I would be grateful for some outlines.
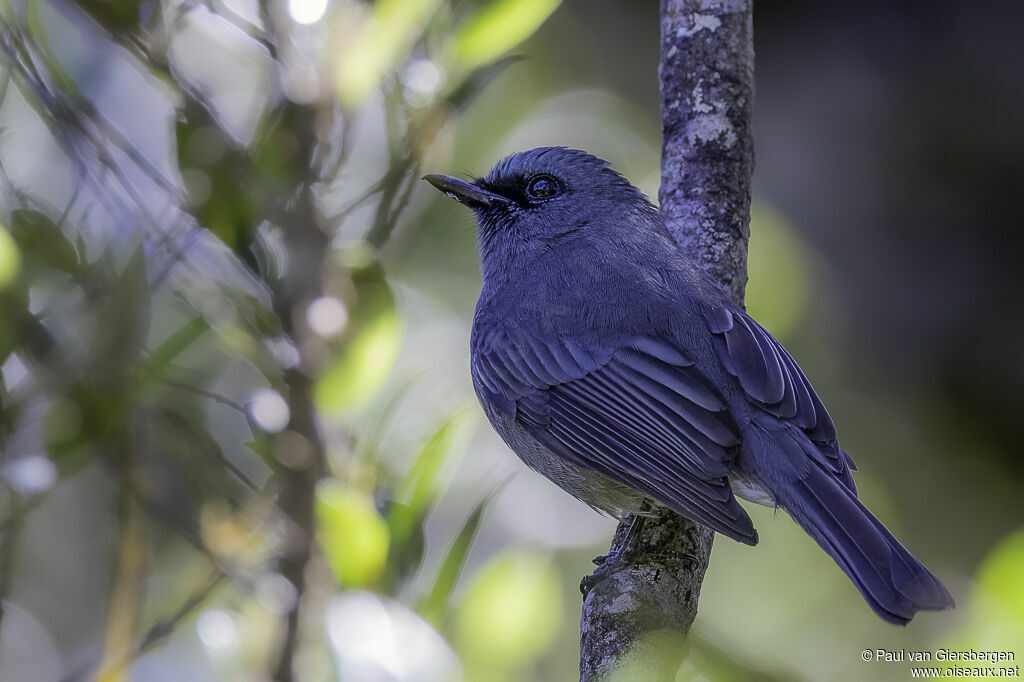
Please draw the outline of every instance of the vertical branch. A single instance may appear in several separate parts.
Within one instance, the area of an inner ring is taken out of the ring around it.
[[[660,77],[663,126],[662,171],[659,200],[669,228],[680,247],[728,291],[736,302],[742,304],[747,276],[746,269],[751,183],[754,160],[751,121],[754,91],[753,66],[752,0],[662,0]]]
[[[0,526],[0,631],[2,631],[3,620],[5,613],[4,606],[13,575],[17,543],[22,524],[24,511],[21,496],[15,490],[8,488],[9,501],[6,520]],[[0,465],[4,461],[0,459]]]
[[[744,296],[753,152],[751,114],[753,95],[752,0],[662,0],[660,77],[663,129],[662,178],[659,199],[668,227],[679,246],[741,304]],[[714,532],[668,511],[652,519],[644,519],[633,531],[631,554],[586,593],[581,621],[581,681],[599,680],[613,670],[642,659],[643,680],[673,680],[686,650],[677,640],[647,636],[663,630],[686,635],[696,615],[700,590],[710,555]],[[632,518],[625,518],[619,526],[611,545],[612,553],[623,547]],[[653,652],[651,641],[668,642]]]
[[[295,678],[294,663],[300,640],[301,612],[306,586],[306,569],[312,554],[315,528],[314,511],[314,496],[317,482],[322,474],[324,447],[320,434],[312,401],[312,382],[305,374],[297,370],[288,375],[289,401],[291,413],[291,430],[304,436],[312,446],[313,457],[296,468],[282,471],[278,504],[282,512],[289,517],[291,528],[279,567],[282,575],[290,581],[295,588],[297,596],[286,617],[285,632],[273,666],[273,679],[278,682],[289,682]]]
[[[293,665],[300,639],[301,611],[306,585],[306,569],[312,554],[315,530],[314,499],[316,485],[323,472],[325,446],[313,401],[313,378],[306,354],[310,332],[305,323],[304,309],[321,293],[328,240],[317,209],[313,187],[315,180],[312,163],[316,147],[313,107],[288,103],[280,126],[299,140],[295,168],[310,169],[299,177],[300,189],[295,201],[287,203],[280,220],[285,236],[288,264],[285,277],[274,289],[274,306],[286,332],[293,340],[303,357],[303,363],[285,374],[290,415],[289,430],[298,434],[309,444],[311,457],[281,471],[279,475],[280,489],[278,508],[290,519],[290,529],[280,564],[280,573],[295,586],[297,597],[287,615],[285,632],[273,666],[275,681],[288,682],[295,679]]]
[[[301,642],[302,613],[307,585],[307,567],[313,554],[315,535],[314,498],[317,483],[324,473],[325,445],[313,399],[314,371],[308,357],[311,332],[306,324],[304,310],[322,293],[329,238],[317,205],[314,186],[320,180],[316,160],[322,153],[317,132],[318,103],[301,104],[282,98],[280,119],[274,134],[293,142],[288,168],[295,184],[279,204],[273,217],[284,233],[286,264],[284,276],[273,285],[273,306],[285,332],[299,349],[301,361],[298,367],[289,370],[284,374],[290,417],[288,430],[301,436],[308,445],[311,456],[279,471],[278,508],[291,522],[279,564],[280,573],[295,587],[296,597],[286,615],[285,629],[279,647],[270,663],[274,682],[292,682],[295,678],[294,662]],[[266,0],[259,2],[261,21],[268,36],[268,47],[274,60],[280,60],[279,48],[290,39],[285,30],[276,20],[273,9]]]

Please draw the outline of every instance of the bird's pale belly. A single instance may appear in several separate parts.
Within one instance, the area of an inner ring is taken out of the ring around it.
[[[489,410],[483,406],[491,423],[507,445],[532,469],[543,475],[566,491],[595,509],[621,519],[622,512],[639,513],[661,504],[636,490],[618,482],[599,472],[579,467],[553,454],[512,418]],[[769,507],[775,507],[777,502],[758,480],[740,476],[735,473],[730,476],[730,484],[736,494],[745,500]]]
[[[484,409],[492,425],[509,447],[532,469],[543,475],[564,490],[597,510],[620,519],[623,513],[638,513],[650,508],[654,501],[642,493],[616,481],[599,472],[582,468],[555,455],[526,431],[515,419],[489,409],[485,404]]]

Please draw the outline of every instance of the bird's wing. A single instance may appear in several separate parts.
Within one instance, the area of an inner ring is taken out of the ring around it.
[[[851,491],[856,491],[850,469],[856,469],[851,458],[838,446],[835,427],[827,411],[806,377],[789,353],[762,327],[746,314],[722,308],[706,310],[705,316],[713,337],[718,355],[726,370],[736,377],[750,401],[765,412],[800,427],[814,446],[807,449],[810,454],[842,481]]]
[[[558,456],[578,466],[601,473],[650,496],[674,510],[725,535],[750,545],[758,540],[752,522],[735,499],[727,478],[735,458],[740,434],[723,398],[686,355],[664,342],[648,338],[636,338],[615,349],[590,350],[568,339],[510,341],[505,337],[499,342],[481,343],[474,354],[473,366],[479,388],[493,406],[516,418],[532,436]]]

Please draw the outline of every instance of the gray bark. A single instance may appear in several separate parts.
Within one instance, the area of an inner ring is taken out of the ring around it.
[[[745,287],[753,149],[751,118],[753,95],[752,0],[662,0],[660,77],[663,130],[662,172],[659,199],[675,241],[742,305]],[[584,581],[585,594],[581,624],[581,681],[593,682],[626,665],[650,682],[673,680],[686,648],[670,637],[668,645],[651,649],[650,641],[664,641],[664,631],[686,635],[695,617],[701,586],[710,555],[714,532],[665,510],[634,529],[627,554],[601,575]],[[610,547],[612,553],[622,550],[631,518],[621,522]]]
[[[659,199],[676,241],[728,290],[736,301],[742,304],[746,279],[747,242],[749,235],[750,186],[754,160],[751,118],[754,89],[753,64],[752,0],[662,0],[660,77],[663,127],[662,177]]]

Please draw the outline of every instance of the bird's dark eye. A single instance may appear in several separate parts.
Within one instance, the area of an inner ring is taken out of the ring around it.
[[[560,187],[558,181],[550,175],[537,175],[530,180],[526,190],[529,197],[533,199],[547,199],[556,196],[560,191]]]

